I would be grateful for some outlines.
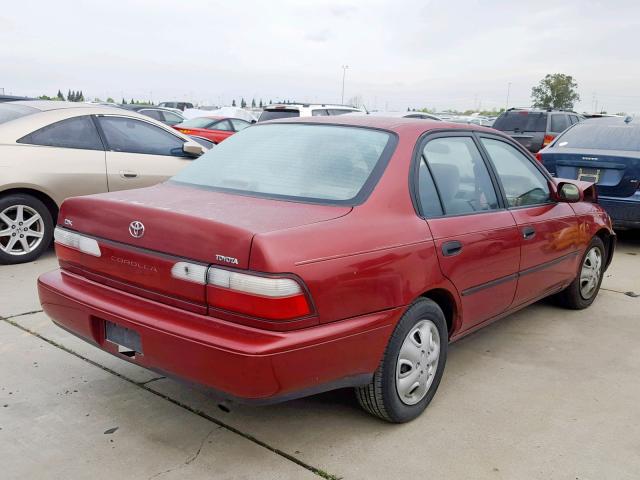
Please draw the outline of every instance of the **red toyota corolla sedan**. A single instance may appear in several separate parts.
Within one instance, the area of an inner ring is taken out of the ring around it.
[[[229,118],[217,116],[204,117],[192,118],[172,127],[187,135],[204,137],[216,144],[221,142],[235,133],[244,129],[252,124],[244,120],[233,118]]]
[[[68,199],[62,206],[55,235],[60,268],[39,278],[39,296],[45,312],[61,327],[107,351],[142,366],[210,387],[226,398],[261,403],[280,401],[340,387],[354,386],[361,405],[372,414],[392,422],[405,422],[419,415],[435,395],[445,367],[448,343],[546,296],[555,295],[560,305],[579,310],[593,303],[616,244],[609,217],[597,204],[592,184],[552,178],[519,144],[494,130],[476,126],[408,119],[330,117],[269,122],[246,129],[195,161],[168,182],[154,187]]]

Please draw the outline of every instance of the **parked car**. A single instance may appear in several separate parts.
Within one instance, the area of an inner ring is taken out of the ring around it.
[[[505,132],[534,154],[549,144],[558,135],[572,125],[580,122],[583,118],[574,112],[558,110],[523,109],[511,108],[501,114],[493,124],[493,128]]]
[[[435,115],[424,112],[418,112],[408,111],[404,112],[392,111],[374,111],[368,112],[358,111],[348,113],[348,115],[370,115],[374,117],[380,117],[403,118],[418,118],[426,120],[430,120],[441,121],[441,119]]]
[[[183,122],[185,118],[179,111],[171,110],[166,108],[162,108],[149,105],[135,105],[125,104],[118,107],[134,111],[154,119],[167,125],[173,126]]]
[[[24,100],[32,100],[31,98],[27,97],[20,96],[6,95],[0,95],[0,102],[10,102]]]
[[[189,102],[168,101],[170,102],[161,102],[157,105],[160,107],[176,109],[183,111],[186,109],[193,109],[194,105],[190,102]]]
[[[326,116],[341,115],[356,112],[363,112],[363,110],[354,107],[342,105],[320,104],[273,104],[265,107],[258,120],[258,122],[282,118],[308,117],[315,116]]]
[[[419,415],[433,398],[445,368],[448,343],[544,297],[557,293],[558,303],[579,310],[593,303],[613,252],[616,238],[607,214],[596,202],[592,183],[555,179],[521,146],[506,136],[484,127],[406,119],[341,116],[336,118],[290,119],[256,125],[234,135],[164,183],[150,188],[69,199],[63,204],[56,231],[56,250],[61,268],[39,277],[40,304],[55,323],[102,349],[138,365],[203,384],[227,398],[263,404],[353,385],[363,409],[390,422],[405,422]]]
[[[553,143],[538,153],[538,157],[549,171],[556,176],[588,181],[596,183],[598,192],[598,200],[612,218],[616,227],[629,228],[640,228],[640,120],[627,117],[607,117],[590,119],[575,125],[555,139]]]
[[[174,128],[183,133],[189,135],[194,135],[206,138],[216,144],[221,142],[233,134],[246,128],[252,123],[236,118],[228,118],[216,116],[208,116],[206,117],[198,117],[183,121],[183,122],[174,126]]]
[[[136,112],[105,106],[54,101],[26,101],[0,104],[0,264],[22,263],[36,259],[50,244],[60,204],[66,197],[149,186],[162,181],[176,173],[206,149],[183,134]]]

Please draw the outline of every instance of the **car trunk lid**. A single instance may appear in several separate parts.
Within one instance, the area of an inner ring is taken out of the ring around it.
[[[541,157],[544,165],[555,177],[589,181],[596,183],[599,194],[604,196],[619,197],[627,197],[633,195],[640,185],[640,152],[629,152],[605,150],[592,150],[564,148],[552,148],[547,151],[543,151]]]
[[[259,233],[289,228],[329,220],[349,213],[352,207],[307,204],[235,195],[171,183],[166,183],[154,187],[67,199],[63,205],[58,219],[59,227],[74,231],[97,240],[101,253],[100,257],[84,254],[57,244],[61,265],[77,272],[82,270],[93,280],[146,296],[163,295],[198,304],[205,304],[204,286],[177,277],[174,269],[179,262],[197,269],[216,264],[242,269],[248,268],[253,236]]]

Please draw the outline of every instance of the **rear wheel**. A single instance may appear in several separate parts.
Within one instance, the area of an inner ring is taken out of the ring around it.
[[[586,308],[592,304],[598,294],[604,273],[604,268],[606,257],[604,244],[599,237],[594,237],[585,252],[582,258],[578,274],[571,284],[564,290],[558,294],[556,298],[561,306],[572,309],[582,309]]]
[[[53,219],[47,207],[37,198],[24,194],[13,194],[0,199],[0,264],[14,264],[28,262],[37,259],[49,245],[53,234]]]
[[[409,421],[420,415],[431,401],[439,385],[446,361],[448,338],[448,333],[444,314],[436,303],[428,299],[419,299],[407,310],[396,326],[379,366],[370,384],[356,389],[356,395],[361,406],[370,413],[389,422],[400,423]]]

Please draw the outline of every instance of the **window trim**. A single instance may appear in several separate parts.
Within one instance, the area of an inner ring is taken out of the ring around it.
[[[535,159],[528,150],[524,149],[518,142],[515,142],[501,136],[485,132],[473,132],[477,138],[477,142],[481,148],[481,152],[486,158],[490,165],[490,167],[494,173],[498,182],[501,196],[506,209],[509,210],[517,210],[527,208],[538,207],[546,205],[557,204],[558,202],[553,199],[551,188],[549,186],[549,200],[545,202],[535,204],[516,206],[509,206],[506,194],[498,173],[488,152],[480,140],[483,138],[500,141],[513,147],[523,155],[542,175],[547,180],[547,184],[554,183],[553,179],[543,166],[538,162]]]
[[[50,123],[30,132],[16,140],[17,144],[39,147],[56,148],[61,148],[77,150],[99,151],[105,152],[107,151],[105,142],[100,130],[97,129],[95,123],[93,123],[95,129],[96,128],[98,137],[103,148],[100,148],[95,149],[83,147],[63,146],[29,143],[23,140],[27,137],[44,129],[60,123],[79,118],[88,117],[91,123],[93,115],[89,114],[83,114],[81,115],[75,115]]]
[[[422,134],[418,139],[414,148],[412,159],[412,163],[409,174],[409,191],[416,214],[421,218],[425,220],[434,220],[444,218],[449,218],[483,214],[495,213],[506,210],[506,205],[504,196],[491,164],[490,165],[479,142],[475,135],[476,131],[472,130],[454,129],[439,130],[430,130]],[[443,211],[443,215],[432,217],[425,216],[420,203],[419,192],[419,167],[422,160],[422,153],[427,142],[439,138],[450,138],[453,137],[464,137],[471,138],[474,143],[487,170],[496,195],[496,199],[499,208],[488,210],[464,213],[446,214],[440,193],[428,163],[426,165],[435,187],[437,195]]]
[[[145,119],[126,115],[112,114],[94,114],[96,115],[91,115],[97,128],[106,152],[135,154],[140,155],[151,155],[175,158],[193,158],[186,155],[166,155],[149,153],[131,152],[121,152],[114,150],[112,150],[100,123],[99,118],[103,117],[112,118],[121,118],[139,121],[160,129],[180,140],[184,145],[188,140],[172,132],[173,128],[164,126],[165,124],[158,125]]]

